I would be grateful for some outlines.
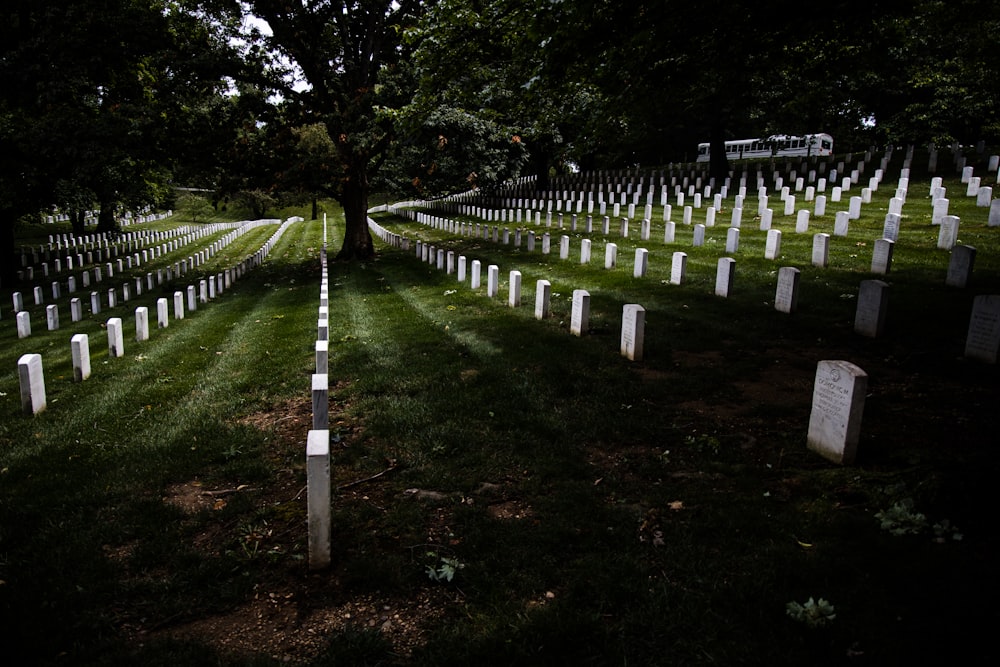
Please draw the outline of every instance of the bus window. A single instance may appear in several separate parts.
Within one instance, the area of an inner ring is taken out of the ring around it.
[[[821,144],[823,149],[828,150],[832,149],[831,148],[831,142],[828,140],[822,140]]]

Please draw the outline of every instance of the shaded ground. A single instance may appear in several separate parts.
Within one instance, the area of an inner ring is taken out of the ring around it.
[[[377,631],[400,664],[448,618],[464,614],[465,596],[459,584],[446,586],[431,581],[381,593],[351,585],[342,561],[323,573],[310,573],[300,559],[278,558],[255,585],[253,599],[222,614],[169,619],[150,626],[124,616],[120,623],[139,642],[166,638],[201,641],[224,654],[269,657],[282,662],[307,662],[322,654],[333,632]],[[985,461],[982,445],[995,439],[996,370],[956,359],[902,360],[868,358],[863,366],[872,375],[858,462],[872,473],[884,469],[889,479],[900,469],[926,468],[924,478],[938,484],[942,506],[963,505],[964,494],[978,494],[982,480],[995,473],[992,463],[953,477],[942,461],[976,466]],[[766,466],[772,473],[766,481],[767,494],[780,504],[808,498],[813,492],[801,471],[828,465],[804,451],[804,444],[786,450],[785,442],[804,443],[815,362],[823,351],[796,349],[779,355],[753,379],[736,380],[730,399],[692,400],[676,407],[687,418],[688,445],[699,450],[734,449],[743,460]],[[235,539],[248,554],[301,555],[305,541],[305,499],[302,436],[311,420],[311,403],[302,399],[250,417],[249,422],[273,433],[270,457],[278,474],[261,487],[207,488],[198,479],[170,487],[163,501],[181,507],[199,527],[191,543],[206,554],[232,548]],[[445,554],[457,542],[449,529],[456,506],[483,504],[493,519],[506,522],[532,522],[535,514],[530,501],[520,497],[510,479],[483,480],[479,490],[468,496],[429,489],[401,489],[393,481],[396,462],[386,460],[384,470],[361,478],[345,467],[333,467],[338,504],[347,510],[383,516],[402,504],[419,503],[425,520],[423,544],[405,545],[416,569],[429,552]],[[586,446],[585,459],[592,468],[595,488],[613,481],[618,488],[662,483],[663,473],[656,473],[654,463],[682,453],[664,442],[619,446]],[[677,498],[661,507],[635,506],[637,540],[655,549],[663,545],[664,524],[692,510],[687,499],[694,488],[720,484],[721,474],[681,466],[666,476]],[[210,516],[237,495],[249,495],[270,519],[251,526],[214,523]],[[871,514],[879,508],[863,486],[847,483],[833,490],[835,509]],[[675,368],[681,371],[726,366],[721,353],[676,353],[672,356]],[[341,449],[359,437],[364,427],[343,416],[343,406],[330,406]],[[559,596],[559,591],[546,590],[528,605],[541,608]],[[637,366],[636,373],[645,382],[662,382],[662,373]],[[351,537],[334,535],[334,552],[356,548]],[[966,528],[974,532],[987,517],[965,515]],[[783,472],[788,457],[796,458],[795,469]]]

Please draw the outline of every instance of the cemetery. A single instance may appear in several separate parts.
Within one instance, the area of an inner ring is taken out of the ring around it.
[[[15,0],[0,6],[0,618],[5,664],[88,667],[667,665],[973,665],[990,661],[1000,539],[995,528],[1000,329],[1000,13],[996,1],[873,3],[610,2],[586,0],[153,1]]]
[[[181,212],[129,226],[123,239],[74,241],[55,222],[19,246],[22,283],[0,287],[0,477],[5,551],[0,590],[7,610],[22,609],[24,629],[59,617],[56,646],[74,645],[81,662],[243,660],[326,664],[335,657],[381,655],[391,664],[459,664],[482,659],[506,636],[559,663],[594,654],[736,663],[802,660],[891,664],[983,645],[974,600],[991,579],[997,544],[992,518],[1000,329],[1000,222],[994,200],[965,181],[997,182],[996,160],[971,148],[943,147],[933,171],[925,148],[896,147],[828,158],[735,164],[727,182],[713,182],[697,164],[579,174],[555,179],[544,192],[524,178],[499,192],[389,203],[369,211],[379,257],[361,265],[328,260],[344,226],[339,210],[307,222],[297,212],[254,222],[191,224]],[[816,628],[795,620],[791,608],[818,597],[836,609]]]

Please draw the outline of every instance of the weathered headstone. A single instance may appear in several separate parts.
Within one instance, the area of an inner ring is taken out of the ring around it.
[[[957,245],[952,249],[946,279],[946,285],[954,287],[963,288],[967,286],[972,273],[976,254],[976,248],[966,245]]]
[[[18,371],[22,409],[22,413],[33,415],[45,410],[47,403],[41,354],[23,354],[18,361]]]
[[[883,228],[883,233],[882,237],[894,241],[894,242],[898,240],[899,227],[901,220],[901,216],[893,213],[888,213],[885,217]]]
[[[81,382],[89,378],[91,374],[91,369],[89,345],[89,338],[87,334],[75,334],[71,339],[71,354],[75,381]]]
[[[331,495],[329,437],[329,429],[314,429],[309,431],[307,438],[306,456],[307,488],[307,514],[309,565],[310,570],[319,570],[329,566],[331,559],[331,532],[332,528],[331,509]]]
[[[582,264],[588,264],[591,259],[592,243],[591,239],[581,239],[580,262]]]
[[[1000,226],[1000,199],[996,199],[991,202],[988,217],[988,227]]]
[[[71,321],[75,323],[81,321],[83,316],[82,303],[78,297],[74,297],[70,302],[71,316]]]
[[[995,364],[1000,350],[1000,295],[981,295],[974,298],[964,353],[965,357],[991,364]]]
[[[536,282],[535,304],[535,308],[534,312],[535,318],[541,320],[549,317],[550,313],[551,293],[551,283],[547,280],[541,279]]]
[[[798,292],[800,277],[800,270],[794,267],[780,267],[778,274],[778,279],[776,288],[774,308],[780,312],[791,313],[797,309]]]
[[[858,334],[874,338],[880,336],[883,330],[888,306],[888,284],[879,280],[866,280],[861,282],[857,302],[854,326],[854,331]]]
[[[718,260],[715,288],[715,295],[728,298],[731,292],[733,284],[735,272],[735,259],[727,257],[723,257]]]
[[[633,361],[641,361],[643,357],[645,317],[645,310],[642,306],[635,304],[626,304],[623,309],[620,349],[621,355]]]
[[[582,336],[589,328],[590,293],[585,290],[573,290],[570,330],[571,334],[578,336]]]
[[[847,465],[853,463],[856,457],[867,387],[867,374],[854,364],[841,360],[824,360],[817,363],[807,441],[807,447],[832,462]]]

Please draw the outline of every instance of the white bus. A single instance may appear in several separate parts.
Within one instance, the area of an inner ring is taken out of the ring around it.
[[[825,132],[800,136],[775,135],[765,138],[760,138],[726,141],[725,146],[728,160],[733,160],[778,157],[811,156],[828,156],[833,154],[833,137]],[[710,158],[710,143],[699,143],[696,162],[708,162]]]

